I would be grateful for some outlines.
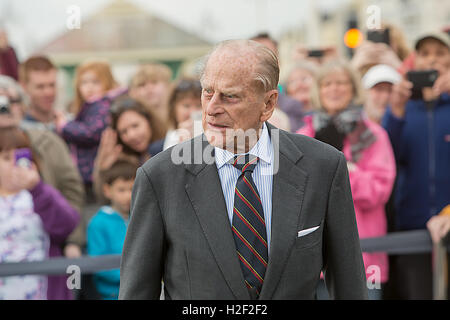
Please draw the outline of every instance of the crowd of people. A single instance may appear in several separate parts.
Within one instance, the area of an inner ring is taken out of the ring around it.
[[[159,63],[141,65],[125,88],[115,80],[110,64],[99,59],[86,61],[77,66],[74,82],[73,99],[68,107],[56,106],[58,69],[48,56],[35,55],[19,62],[4,31],[0,32],[0,262],[34,261],[61,256],[73,258],[89,255],[121,254],[128,224],[132,190],[137,168],[160,152],[195,136],[195,122],[202,119],[202,88],[197,75],[182,75],[174,80],[171,68]],[[401,30],[387,23],[383,28],[391,30],[389,44],[366,41],[356,49],[351,59],[340,56],[334,47],[323,48],[320,55],[312,55],[303,47],[296,48],[292,56],[292,66],[279,86],[278,104],[269,122],[281,129],[309,136],[333,146],[345,154],[360,238],[379,237],[391,232],[429,228],[433,242],[439,242],[450,230],[450,39],[448,31],[443,30],[425,34],[417,38],[410,49]],[[381,286],[369,290],[369,297],[376,299],[432,299],[432,254],[389,255],[385,253],[362,253],[368,279],[372,274],[372,266],[378,267]],[[66,276],[16,276],[0,278],[0,299],[118,299],[120,276],[119,269],[97,272],[81,292],[67,289]],[[278,55],[278,43],[265,32],[250,39],[266,46]],[[418,78],[422,75],[434,75],[433,81],[423,84]],[[326,299],[326,288],[318,286],[318,297]],[[97,208],[94,213],[86,207]]]

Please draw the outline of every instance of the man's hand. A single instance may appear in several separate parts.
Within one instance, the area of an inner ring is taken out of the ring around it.
[[[391,102],[391,110],[394,115],[399,118],[403,118],[405,114],[405,109],[406,103],[409,99],[411,97],[413,85],[412,82],[408,81],[405,79],[398,83],[393,85],[392,89]]]
[[[436,96],[438,96],[443,93],[445,93],[450,94],[450,71],[447,71],[439,76],[436,80],[432,88],[433,92]]]

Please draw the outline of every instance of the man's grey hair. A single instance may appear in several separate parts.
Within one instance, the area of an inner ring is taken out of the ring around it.
[[[277,56],[267,47],[253,40],[227,40],[221,42],[214,46],[210,52],[206,55],[203,58],[199,63],[197,71],[200,76],[200,80],[203,76],[209,59],[216,51],[224,49],[249,49],[253,51],[259,62],[254,71],[254,80],[261,85],[264,91],[274,90],[278,88],[279,76],[279,65]]]

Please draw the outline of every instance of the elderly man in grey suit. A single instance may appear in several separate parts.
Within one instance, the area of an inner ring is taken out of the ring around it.
[[[331,297],[339,299],[367,299],[366,281],[345,158],[338,150],[313,139],[280,130],[267,123],[277,102],[279,69],[277,57],[264,46],[250,40],[233,40],[223,42],[216,46],[207,58],[201,79],[202,86],[203,134],[163,152],[149,160],[138,170],[133,192],[130,221],[123,250],[119,299],[159,299],[163,280],[165,299],[314,299],[322,270]]]

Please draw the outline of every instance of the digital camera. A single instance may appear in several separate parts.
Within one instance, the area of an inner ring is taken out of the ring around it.
[[[0,114],[9,114],[10,112],[10,102],[8,97],[3,95],[0,95]]]

